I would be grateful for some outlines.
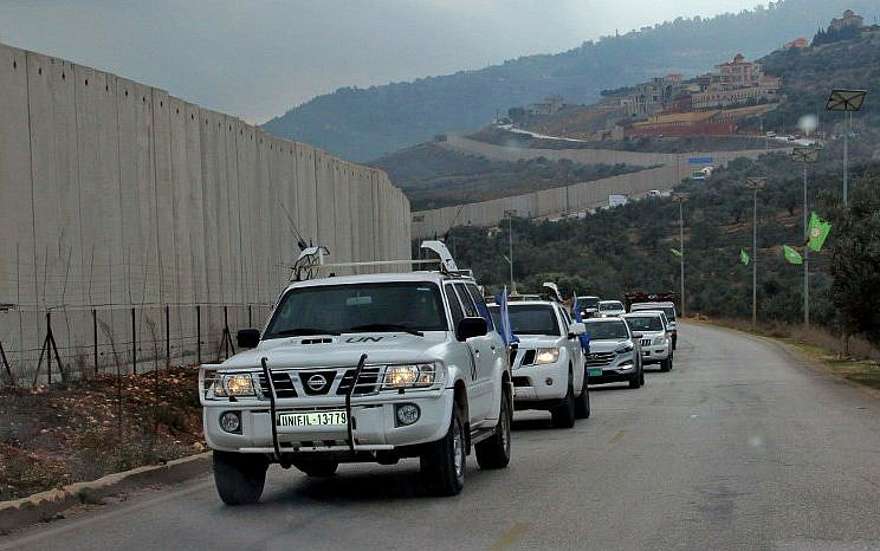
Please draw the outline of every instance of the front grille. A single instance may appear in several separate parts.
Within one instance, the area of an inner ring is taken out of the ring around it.
[[[599,352],[597,353],[592,353],[587,355],[586,360],[586,365],[589,367],[600,367],[608,365],[613,361],[616,355],[614,352]]]
[[[357,385],[352,395],[362,395],[377,392],[381,383],[380,376],[380,368],[364,368],[358,378]],[[336,392],[337,395],[346,395],[351,387],[357,369],[347,369],[344,374]]]
[[[641,346],[650,346],[652,341],[653,340],[649,338],[647,339],[641,339],[640,342]]]
[[[536,355],[536,350],[526,350],[524,354],[523,359],[520,365],[530,365],[534,363]]]
[[[281,398],[289,398],[298,397],[289,372],[272,372],[272,379],[275,389],[276,397]],[[263,395],[269,395],[271,390],[264,374],[259,374],[259,382]]]

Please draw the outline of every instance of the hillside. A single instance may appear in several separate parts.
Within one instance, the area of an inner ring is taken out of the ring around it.
[[[353,160],[372,159],[406,145],[422,142],[439,132],[477,128],[489,121],[496,111],[531,102],[552,94],[560,94],[573,103],[587,103],[597,99],[601,90],[632,84],[673,71],[691,75],[709,69],[720,60],[740,51],[750,58],[761,55],[798,36],[813,36],[818,21],[826,21],[850,7],[869,16],[876,15],[877,7],[873,0],[784,0],[763,8],[709,18],[679,19],[617,36],[586,42],[582,46],[560,54],[527,56],[479,70],[361,89],[348,87],[315,98],[266,123],[264,129],[279,136],[302,140]]]
[[[413,211],[432,209],[464,202],[475,202],[609,177],[640,169],[623,165],[583,165],[565,161],[555,162],[544,159],[515,162],[494,161],[453,151],[434,143],[428,142],[400,150],[369,163],[388,172],[394,185],[402,189],[410,200]]]
[[[762,318],[796,322],[801,314],[802,267],[785,263],[780,245],[802,243],[802,189],[799,166],[786,158],[776,156],[757,161],[739,160],[719,171],[706,183],[688,182],[677,189],[690,195],[684,209],[688,311],[718,316],[747,318],[751,311],[751,268],[740,264],[739,249],[751,250],[752,195],[742,187],[746,176],[772,175],[767,189],[759,194],[758,256],[759,268],[759,307]],[[669,250],[678,247],[678,205],[667,198],[643,200],[612,209],[603,210],[580,220],[533,222],[518,218],[514,223],[514,258],[523,259],[514,263],[518,291],[536,292],[543,281],[556,280],[562,288],[617,299],[627,290],[679,290],[679,260]],[[508,266],[503,256],[507,253],[508,240],[506,225],[498,231],[469,227],[455,227],[448,236],[460,265],[473,269],[480,281],[495,290],[508,283]],[[824,251],[811,257],[813,316],[816,322],[831,324],[836,313],[829,299],[831,253]],[[827,218],[834,214],[840,191],[840,177],[832,161],[821,165],[813,178],[809,195],[811,207]],[[877,173],[880,163],[853,166],[854,190],[879,183],[864,181],[863,176]],[[838,237],[833,232],[829,244]]]

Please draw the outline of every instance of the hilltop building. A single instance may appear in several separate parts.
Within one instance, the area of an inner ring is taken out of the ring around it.
[[[829,28],[830,31],[840,31],[849,28],[853,28],[858,29],[864,26],[864,19],[862,16],[858,15],[851,9],[846,9],[841,17],[832,19]]]
[[[697,110],[778,101],[778,93],[781,87],[781,79],[764,74],[760,64],[746,61],[742,54],[737,54],[731,62],[727,62],[716,66],[717,72],[703,78],[701,84],[708,81],[701,92],[693,94],[692,101],[693,109]]]
[[[564,99],[560,96],[550,96],[545,98],[543,102],[538,102],[528,105],[526,109],[527,114],[531,116],[545,116],[554,114],[559,111],[564,107]]]

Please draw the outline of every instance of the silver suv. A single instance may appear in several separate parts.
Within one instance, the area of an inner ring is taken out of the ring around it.
[[[206,441],[214,451],[214,477],[221,500],[231,505],[257,502],[262,492],[269,463],[295,467],[310,476],[332,476],[340,463],[365,461],[391,465],[404,458],[419,458],[423,481],[435,495],[455,495],[463,489],[466,456],[474,449],[481,469],[503,468],[509,463],[512,390],[508,353],[474,280],[463,272],[437,271],[321,278],[291,283],[280,296],[264,329],[239,332],[239,344],[254,349],[239,353],[220,364],[201,366],[199,385]]]
[[[586,330],[590,337],[590,351],[586,358],[586,365],[590,373],[590,384],[600,384],[618,382],[628,382],[630,388],[637,389],[642,387],[645,381],[639,341],[642,335],[631,331],[627,323],[619,318],[599,318],[585,321]]]

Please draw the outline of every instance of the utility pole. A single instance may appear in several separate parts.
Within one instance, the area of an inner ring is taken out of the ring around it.
[[[513,244],[512,221],[512,217],[518,212],[514,209],[504,211],[508,219],[509,233],[508,232],[509,250],[509,254],[508,259],[510,274],[511,294],[515,293],[515,287],[513,267]]]
[[[673,195],[673,201],[679,204],[679,212],[680,254],[680,296],[681,316],[686,317],[685,282],[685,252],[683,232],[683,205],[687,200],[687,194],[681,193]]]
[[[806,147],[802,148],[795,148],[792,152],[792,159],[803,164],[803,214],[804,250],[803,312],[804,326],[808,328],[810,324],[809,283],[809,248],[807,244],[810,238],[808,223],[808,165],[818,161],[819,149],[814,147]]]
[[[758,190],[762,189],[766,183],[767,178],[760,178],[755,177],[746,179],[746,187],[753,191],[753,239],[751,263],[753,268],[752,287],[752,330],[756,328],[757,314],[757,196]]]
[[[863,105],[867,91],[861,90],[833,89],[826,104],[826,110],[831,111],[839,111],[844,112],[844,123],[843,184],[843,197],[844,207],[848,208],[848,144],[853,112],[859,111]]]

